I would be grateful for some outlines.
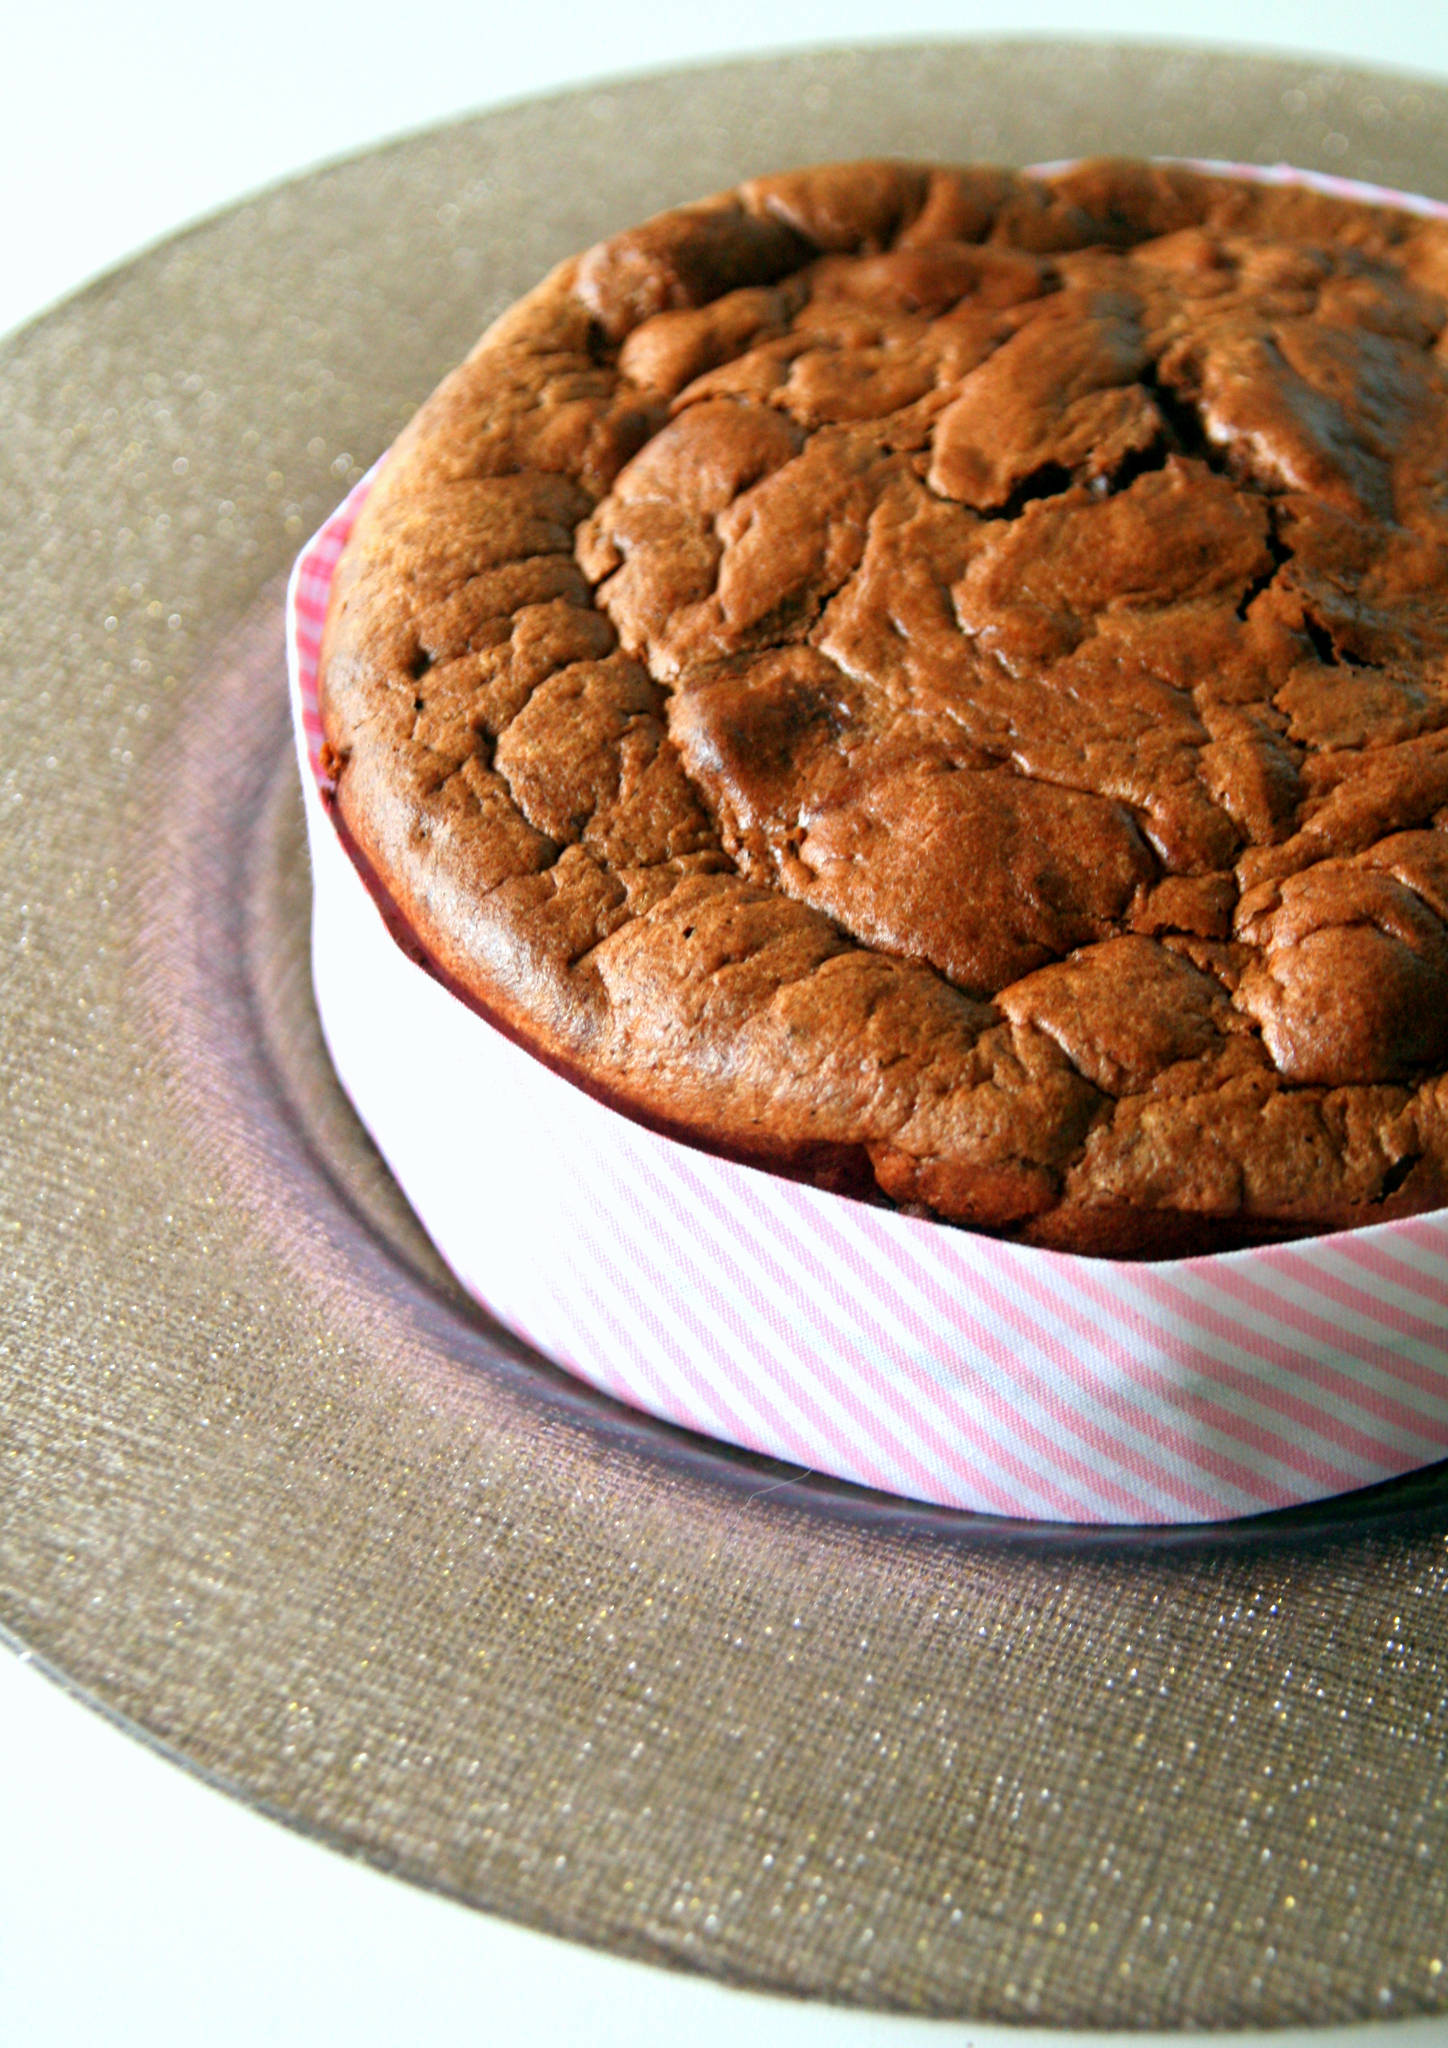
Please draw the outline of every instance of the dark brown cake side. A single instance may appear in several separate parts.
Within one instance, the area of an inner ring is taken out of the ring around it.
[[[1400,211],[1165,168],[1105,162],[1045,179],[874,163],[777,177],[648,223],[563,266],[500,321],[409,427],[374,489],[337,578],[323,661],[323,707],[340,820],[430,958],[493,1017],[584,1085],[695,1142],[1035,1243],[1120,1256],[1204,1250],[1390,1218],[1448,1201],[1448,366],[1448,229]]]

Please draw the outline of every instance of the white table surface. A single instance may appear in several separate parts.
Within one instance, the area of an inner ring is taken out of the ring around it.
[[[310,1843],[202,1785],[64,1694],[25,1661],[0,1650],[0,2039],[7,2048],[110,2048],[113,2043],[382,2047],[439,2037],[498,2044],[588,2041],[598,2048],[683,2037],[703,2048],[748,2031],[754,2048],[881,2048],[913,2042],[1019,2048],[1069,2037],[886,2019],[757,1998],[536,1936],[427,1895]],[[0,333],[18,325],[100,271],[196,216],[316,162],[477,107],[598,76],[765,48],[973,33],[1106,34],[1161,39],[1160,0],[1033,0],[864,3],[859,0],[714,0],[710,7],[614,0],[605,8],[542,0],[494,8],[485,0],[356,1],[257,0],[226,10],[155,0],[136,10],[88,0],[54,0],[7,15],[0,80]],[[1307,52],[1448,76],[1448,7],[1396,0],[1215,0],[1193,41]],[[1317,2036],[1272,2034],[1273,2048],[1299,2048],[1306,2040],[1448,2048],[1448,2022],[1406,2022]]]

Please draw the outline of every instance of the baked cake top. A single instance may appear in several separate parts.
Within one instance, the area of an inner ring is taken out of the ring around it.
[[[1419,1211],[1448,1197],[1448,226],[1400,210],[1170,167],[1106,162],[1044,176],[871,163],[762,179],[609,240],[559,269],[499,321],[410,426],[375,485],[336,579],[323,658],[323,711],[339,821],[428,959],[503,1027],[608,1100],[703,1144],[1030,1241],[1121,1256],[1215,1248]]]

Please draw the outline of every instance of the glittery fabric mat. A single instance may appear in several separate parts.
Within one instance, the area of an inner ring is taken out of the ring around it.
[[[0,599],[5,731],[0,766],[3,1159],[0,1163],[0,1625],[77,1688],[197,1770],[293,1825],[458,1898],[583,1941],[753,1985],[871,2006],[1061,2025],[1253,2026],[1448,2009],[1448,1495],[1440,1475],[1356,1508],[1217,1538],[1073,1541],[892,1506],[730,1455],[610,1408],[489,1330],[451,1289],[330,1080],[306,989],[307,882],[286,730],[278,581],[295,547],[492,314],[564,253],[668,203],[783,163],[872,152],[1028,161],[1108,148],[1294,162],[1448,197],[1448,89],[1401,78],[1203,54],[1023,43],[821,55],[695,71],[504,109],[301,179],[177,238],[95,285],[0,350]]]

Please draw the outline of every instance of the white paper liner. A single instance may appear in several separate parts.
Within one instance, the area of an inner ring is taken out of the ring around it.
[[[1448,1454],[1448,1211],[1287,1245],[1163,1263],[1109,1263],[1012,1245],[871,1206],[692,1150],[604,1107],[510,1042],[400,950],[334,827],[321,793],[315,666],[331,574],[367,487],[361,484],[298,559],[288,599],[288,649],[314,881],[313,976],[324,1032],[342,1083],[447,1265],[490,1313],[562,1367],[635,1408],[776,1458],[929,1502],[999,1515],[1081,1523],[1158,1524],[1223,1519],[1305,1502],[1399,1475]],[[1439,203],[1287,170],[1205,165],[1447,216]]]

